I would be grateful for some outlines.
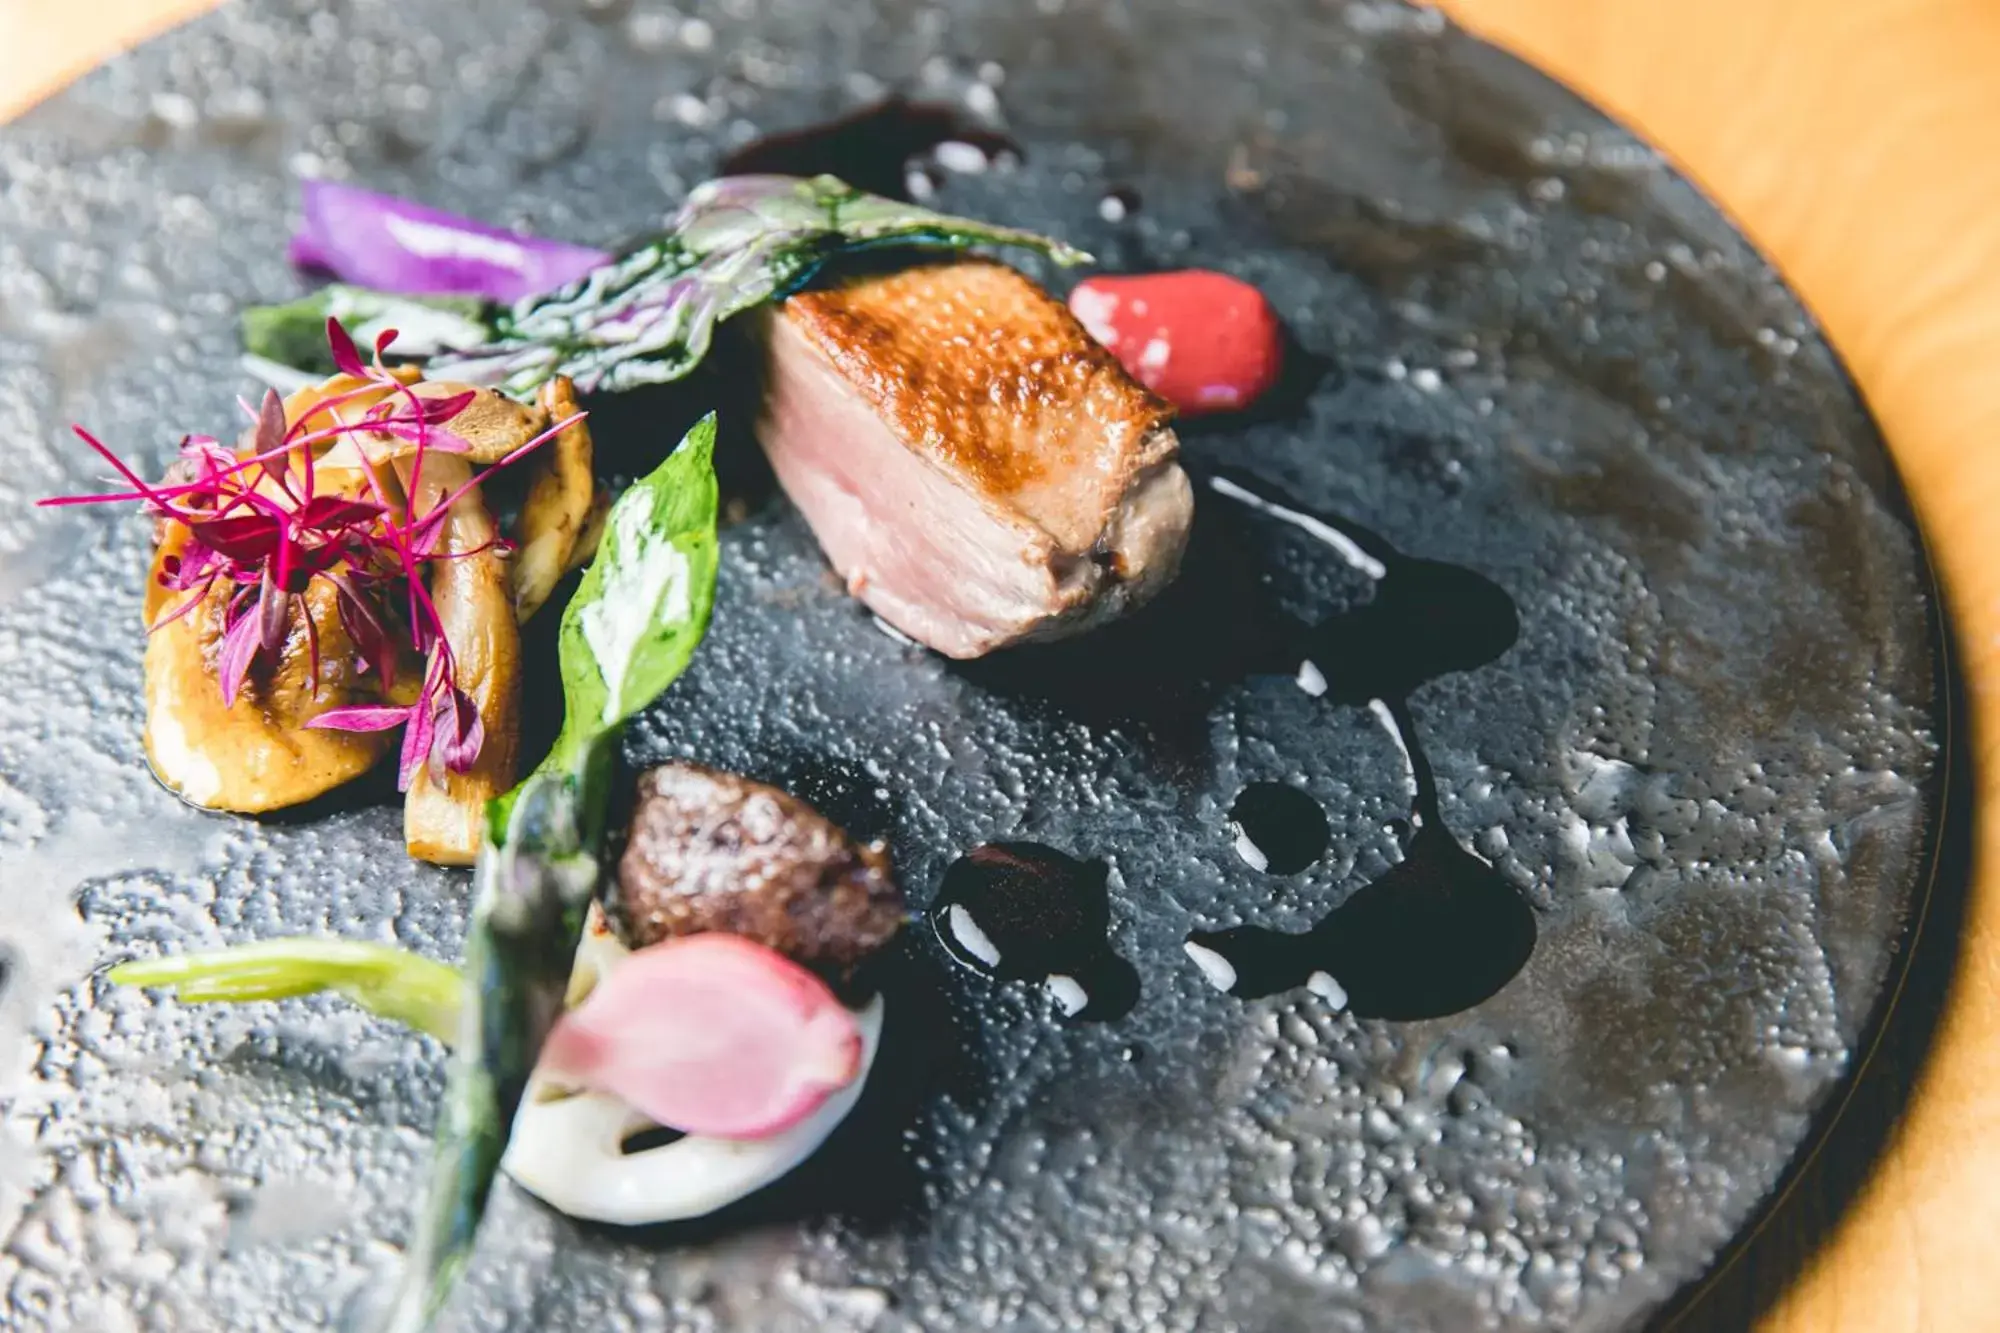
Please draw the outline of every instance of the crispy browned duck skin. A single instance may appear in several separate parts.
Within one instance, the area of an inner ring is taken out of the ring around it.
[[[973,658],[1011,643],[1074,634],[1145,602],[1175,576],[1192,517],[1192,489],[1178,465],[1170,406],[1138,385],[1062,305],[1024,275],[996,262],[962,259],[855,277],[793,296],[764,318],[768,386],[758,432],[775,472],[852,593],[898,630],[952,657]]]
[[[889,942],[906,920],[903,900],[881,845],[861,845],[807,804],[776,788],[692,764],[670,763],[641,774],[630,834],[616,873],[615,922],[630,947],[641,948],[667,938],[709,931],[727,931],[766,945],[833,981],[845,980],[864,960]]]

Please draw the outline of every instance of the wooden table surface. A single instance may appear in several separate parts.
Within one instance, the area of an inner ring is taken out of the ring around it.
[[[1884,427],[1925,525],[1952,604],[1971,715],[1973,807],[1983,812],[2000,794],[2000,526],[1987,517],[2000,509],[2000,4],[1992,0],[1443,0],[1454,19],[1558,76],[1661,146],[1772,257],[1826,328]],[[1988,1252],[2000,1234],[2000,856],[2000,823],[1982,819],[1974,832],[1972,893],[1961,902],[1953,889],[1927,928],[1903,1005],[1829,1142],[1739,1258],[1679,1320],[1689,1330],[1761,1328],[1773,1333],[1943,1333],[2000,1328],[2000,1262]],[[207,7],[212,0],[0,0],[0,120],[112,53]]]

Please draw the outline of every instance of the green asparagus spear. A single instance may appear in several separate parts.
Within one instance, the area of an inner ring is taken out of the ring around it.
[[[613,506],[603,544],[561,622],[560,655],[566,710],[563,732],[548,759],[515,791],[491,804],[486,845],[479,859],[465,965],[468,984],[438,1136],[429,1203],[418,1224],[390,1328],[395,1333],[427,1330],[443,1306],[469,1255],[523,1090],[562,1004],[587,907],[596,890],[615,750],[623,722],[658,696],[685,668],[705,630],[715,591],[717,490],[712,467],[713,415],[697,425],[675,453]]]

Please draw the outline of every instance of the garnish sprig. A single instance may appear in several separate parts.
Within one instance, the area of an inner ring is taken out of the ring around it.
[[[520,272],[486,272],[462,263],[424,264],[421,256],[356,252],[350,243],[334,255],[315,237],[315,264],[344,280],[289,304],[254,308],[243,317],[245,347],[259,362],[291,365],[318,320],[344,311],[374,323],[396,322],[429,335],[404,345],[406,355],[433,354],[435,374],[525,395],[556,375],[568,375],[582,392],[615,391],[682,378],[705,358],[721,321],[792,292],[839,254],[889,245],[961,250],[983,245],[1036,251],[1063,265],[1089,262],[1087,253],[1031,232],[948,215],[857,189],[832,176],[744,175],[713,180],[696,188],[660,233],[551,290],[518,298]],[[394,248],[398,215],[418,208],[427,239],[455,232],[466,238],[464,253],[488,253],[494,238],[491,227],[391,198],[344,190],[338,202],[344,218],[378,250]],[[506,244],[527,251],[559,243],[508,235]],[[559,246],[562,264],[578,263],[577,247]],[[378,228],[356,221],[372,213],[384,221]],[[308,225],[317,210],[308,198]]]
[[[296,625],[305,636],[311,694],[320,697],[320,631],[304,599],[316,579],[328,587],[363,674],[372,676],[386,701],[324,709],[307,727],[362,732],[405,726],[398,786],[407,789],[426,762],[437,772],[466,773],[482,749],[484,733],[476,705],[459,681],[453,650],[427,588],[426,565],[480,553],[440,549],[449,510],[493,475],[526,457],[580,418],[580,413],[559,422],[460,485],[418,509],[424,460],[429,453],[464,454],[470,446],[448,427],[476,398],[476,391],[426,397],[384,363],[396,330],[383,330],[366,362],[338,320],[328,318],[324,331],[334,366],[356,383],[308,404],[288,423],[285,402],[268,389],[259,406],[243,405],[254,425],[241,456],[208,435],[186,436],[166,481],[151,484],[80,425],[73,431],[129,485],[130,490],[45,499],[43,506],[139,502],[161,523],[185,530],[178,549],[160,560],[158,583],[181,599],[148,627],[155,633],[221,595],[217,677],[224,706],[234,706],[257,663],[277,664]],[[387,702],[404,645],[425,663],[416,698],[406,705]],[[411,445],[407,484],[401,485],[376,461],[384,437]],[[359,466],[330,467],[328,452],[346,440]],[[355,414],[342,410],[371,399]]]

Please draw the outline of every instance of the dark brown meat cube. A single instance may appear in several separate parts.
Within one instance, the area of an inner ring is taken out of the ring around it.
[[[906,918],[903,901],[882,846],[857,844],[809,805],[778,789],[696,765],[674,762],[641,774],[628,843],[617,868],[617,925],[629,946],[640,948],[666,938],[710,931],[734,933],[766,945],[830,979],[842,979],[893,937]]]

